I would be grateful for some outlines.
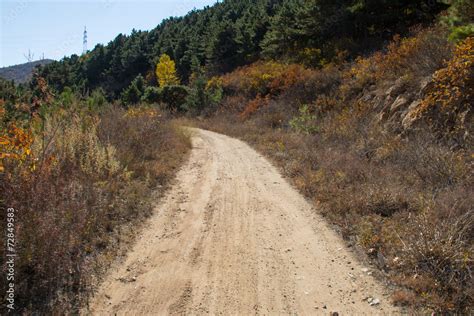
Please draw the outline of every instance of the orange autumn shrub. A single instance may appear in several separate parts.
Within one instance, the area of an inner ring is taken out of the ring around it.
[[[428,29],[424,31],[418,32],[414,37],[402,38],[396,35],[393,40],[388,46],[386,54],[376,53],[373,57],[373,61],[377,66],[377,70],[375,74],[377,80],[381,80],[389,78],[394,79],[403,76],[417,75],[426,76],[431,74],[440,67],[445,59],[451,55],[451,46],[446,39],[443,33],[437,30]]]
[[[30,157],[31,153],[31,146],[33,142],[33,138],[31,130],[17,127],[15,123],[11,123],[7,131],[0,136],[0,172],[4,172],[4,160],[10,160],[15,161],[20,164],[24,162]]]
[[[379,51],[368,57],[358,57],[353,65],[343,72],[343,83],[341,86],[341,92],[344,97],[349,98],[369,87],[374,84],[381,85],[385,82],[393,82],[393,80],[402,79],[407,83],[407,87],[416,89],[420,78],[427,77],[437,70],[442,67],[444,60],[451,56],[452,48],[445,35],[440,29],[426,29],[428,30],[418,31],[414,36],[406,38],[395,36],[392,42],[388,45],[384,51]]]
[[[260,62],[247,66],[242,67],[231,73],[225,75],[221,77],[222,81],[222,86],[225,91],[244,94],[250,97],[254,97],[258,94],[264,96],[268,94],[273,95],[277,95],[290,88],[298,82],[304,81],[311,75],[312,71],[300,65],[294,64],[287,65],[273,61]]]
[[[3,121],[3,119],[6,113],[5,106],[5,101],[4,99],[0,99],[0,121]]]
[[[139,117],[146,118],[155,118],[160,116],[159,111],[155,108],[151,108],[142,106],[140,107],[136,107],[130,108],[125,112],[124,117],[133,118],[141,118]]]
[[[259,93],[256,98],[247,103],[247,104],[244,110],[240,115],[241,119],[246,119],[256,112],[261,108],[269,104],[270,100],[270,98],[267,94],[267,96],[261,96]]]
[[[270,100],[282,97],[293,99],[297,109],[300,103],[304,103],[313,99],[315,94],[321,93],[317,86],[322,86],[326,87],[328,83],[334,82],[334,71],[327,72],[305,68],[303,65],[291,64],[285,64],[273,61],[265,61],[242,67],[231,73],[210,80],[208,85],[215,85],[217,82],[224,91],[228,100],[232,100],[232,102],[224,102],[226,107],[236,109],[242,119],[247,119],[259,109],[270,103]]]
[[[471,36],[457,45],[452,59],[447,62],[446,67],[438,71],[434,74],[432,83],[429,87],[425,97],[420,106],[411,115],[415,118],[420,118],[427,115],[429,124],[435,126],[440,130],[448,132],[452,136],[462,134],[472,128],[472,101],[474,98],[474,38]]]

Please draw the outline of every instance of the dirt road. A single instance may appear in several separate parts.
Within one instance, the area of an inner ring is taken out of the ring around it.
[[[156,212],[130,252],[124,263],[109,274],[91,303],[90,313],[102,315],[116,314],[121,315],[199,314],[320,314],[327,315],[331,312],[346,314],[385,314],[398,312],[389,304],[386,291],[366,270],[306,200],[287,183],[270,163],[244,143],[226,136],[202,130],[193,130],[193,150],[189,161],[178,174],[176,183],[157,207]],[[366,297],[373,297],[375,305],[368,305]]]

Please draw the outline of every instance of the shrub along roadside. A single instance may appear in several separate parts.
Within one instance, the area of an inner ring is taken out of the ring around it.
[[[31,142],[15,142],[23,136],[13,128],[8,136],[19,147],[12,150],[28,153],[20,160],[13,157],[4,161],[5,172],[0,175],[1,203],[2,208],[12,207],[16,209],[16,278],[15,301],[16,311],[20,313],[61,313],[68,309],[75,314],[88,296],[94,279],[107,267],[125,243],[129,241],[144,219],[151,214],[153,204],[185,158],[190,147],[189,139],[170,123],[166,115],[152,108],[134,108],[127,111],[113,106],[105,106],[98,112],[89,111],[81,102],[75,101],[68,107],[50,108],[29,122],[22,122],[24,135],[31,135]],[[0,221],[6,222],[6,213],[2,213]],[[1,290],[4,294],[7,286],[2,282]],[[4,250],[2,246],[0,257],[5,258]]]

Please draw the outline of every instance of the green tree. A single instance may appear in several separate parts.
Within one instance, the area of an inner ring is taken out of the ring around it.
[[[228,21],[225,21],[218,25],[207,49],[207,56],[208,68],[214,73],[220,73],[229,71],[233,69],[239,64],[238,59],[238,44],[236,40],[236,30],[234,25]]]
[[[144,78],[140,75],[139,75],[131,82],[130,86],[125,89],[122,95],[122,100],[125,105],[130,105],[138,103],[143,95],[145,90],[145,83]]]
[[[157,87],[148,86],[150,87],[146,87],[143,95],[141,99],[143,102],[150,103],[158,103],[161,99],[161,89]]]
[[[297,27],[296,19],[296,15],[298,8],[301,4],[299,0],[289,0],[284,3],[275,16],[271,19],[271,23],[269,29],[261,43],[262,51],[264,56],[273,58],[280,57],[292,51],[297,40],[295,36],[298,32],[294,29]]]
[[[179,85],[168,85],[161,88],[161,94],[160,92],[161,101],[168,105],[168,108],[174,111],[179,111],[186,110],[184,106],[189,93],[189,91],[187,87]]]

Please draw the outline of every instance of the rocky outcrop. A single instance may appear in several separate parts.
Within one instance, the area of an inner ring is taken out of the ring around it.
[[[403,113],[401,122],[404,129],[406,130],[411,128],[415,122],[416,121],[416,117],[415,113],[417,109],[420,105],[422,100],[418,99],[410,104],[405,112]]]
[[[418,87],[407,86],[407,82],[402,78],[396,80],[393,84],[388,87],[380,88],[375,91],[367,91],[359,100],[365,103],[369,103],[378,113],[376,117],[377,121],[382,124],[387,128],[401,132],[414,128],[417,120],[415,113],[426,93],[430,88],[432,80],[431,76],[421,79]]]

